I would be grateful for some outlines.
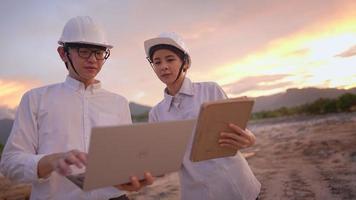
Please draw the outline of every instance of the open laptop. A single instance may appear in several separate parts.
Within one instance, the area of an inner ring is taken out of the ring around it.
[[[131,182],[129,177],[135,175],[140,179],[144,179],[143,173],[148,171],[154,176],[159,176],[171,172],[176,171],[180,169],[184,154],[189,140],[192,134],[196,120],[183,120],[181,121],[175,121],[152,123],[140,123],[129,125],[106,127],[97,127],[92,129],[91,137],[88,155],[88,160],[85,173],[67,176],[68,179],[84,190],[88,190]]]

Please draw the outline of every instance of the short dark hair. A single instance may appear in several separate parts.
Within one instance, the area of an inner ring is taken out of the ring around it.
[[[66,43],[62,46],[64,46],[64,48],[96,48],[101,50],[105,50],[103,51],[107,50],[107,47],[105,47],[97,45],[92,44],[78,43]]]
[[[176,47],[172,46],[173,45],[163,44],[158,44],[160,45],[156,45],[150,48],[149,53],[149,57],[150,61],[153,61],[153,55],[156,51],[161,49],[165,49],[169,50],[173,52],[184,62],[185,60],[186,54],[181,50]]]

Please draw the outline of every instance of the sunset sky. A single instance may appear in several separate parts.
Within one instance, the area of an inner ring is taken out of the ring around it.
[[[67,72],[56,51],[57,43],[64,25],[69,18],[79,15],[89,15],[104,28],[114,48],[99,77],[106,89],[121,94],[131,101],[151,106],[158,102],[163,96],[164,85],[158,80],[146,60],[143,45],[144,40],[156,36],[162,32],[176,32],[182,36],[190,50],[192,66],[186,75],[194,81],[214,81],[220,84],[230,97],[245,95],[252,96],[268,95],[284,91],[288,88],[318,87],[322,88],[333,87],[349,89],[356,86],[356,0],[252,0],[248,1],[232,0],[183,0],[179,1],[167,0],[104,0],[96,1],[80,0],[76,1],[64,0],[53,1],[41,0],[1,0],[0,13],[1,37],[2,50],[0,56],[0,107],[15,108],[24,92],[32,88],[63,81]]]

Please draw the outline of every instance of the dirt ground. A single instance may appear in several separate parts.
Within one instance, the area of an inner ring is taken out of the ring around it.
[[[356,199],[356,113],[346,113],[320,116],[304,116],[275,119],[268,119],[250,123],[248,128],[256,134],[257,140],[256,144],[252,147],[243,151],[248,156],[247,160],[254,173],[262,185],[260,196],[260,200],[352,200]],[[138,200],[149,199],[179,199],[179,187],[177,174],[172,174],[165,180],[160,180],[152,186],[146,188],[140,192],[131,194],[133,198]]]
[[[306,116],[276,119],[269,119],[250,123],[249,128],[256,134],[257,140],[256,144],[252,147],[243,151],[248,156],[247,159],[254,173],[262,185],[260,200],[274,200],[278,199],[297,200],[310,200],[314,199],[327,200],[331,199],[340,200],[349,200],[356,199],[356,112],[345,114],[336,114],[321,116]],[[157,180],[152,186],[144,188],[140,192],[132,193],[129,196],[133,199],[139,200],[144,199],[179,199],[179,185],[177,173],[173,173]],[[9,199],[23,199],[30,193],[30,187],[26,185],[19,185],[13,184],[4,178],[0,178],[0,200]]]
[[[256,152],[255,156],[247,159],[255,174],[262,184],[261,199],[265,200],[280,199],[298,200],[327,199],[342,199],[347,200],[356,199],[356,113],[350,114],[342,114],[317,117],[308,117],[294,121],[288,122],[276,122],[266,126],[262,124],[256,124],[254,128],[258,138],[257,144],[251,150]]]

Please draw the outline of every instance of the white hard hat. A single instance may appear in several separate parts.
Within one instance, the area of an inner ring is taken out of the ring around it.
[[[164,44],[173,46],[179,49],[184,52],[187,56],[189,65],[191,64],[191,60],[189,55],[189,51],[181,37],[177,34],[173,32],[166,32],[162,33],[157,37],[144,41],[144,46],[147,58],[148,57],[150,57],[150,49],[155,46],[158,45]]]
[[[89,44],[93,45],[102,46],[110,49],[114,47],[113,46],[109,44],[107,40],[105,35],[98,25],[93,21],[91,17],[87,16],[76,16],[78,17],[71,18],[65,25],[61,36],[58,42],[58,44],[63,45],[66,43],[72,43]]]

